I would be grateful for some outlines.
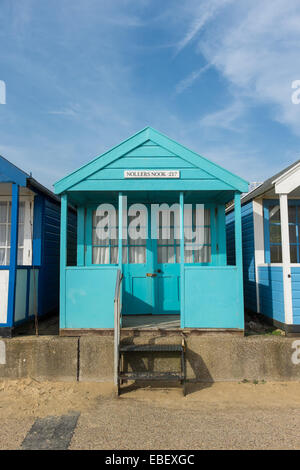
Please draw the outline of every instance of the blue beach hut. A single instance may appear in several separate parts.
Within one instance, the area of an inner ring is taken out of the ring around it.
[[[152,322],[167,315],[177,315],[182,329],[191,328],[244,331],[240,204],[240,193],[247,191],[248,184],[242,179],[183,146],[150,127],[146,128],[93,160],[56,183],[54,192],[61,196],[60,320],[60,334],[69,335],[108,330],[114,327],[114,296],[118,270],[123,274],[122,288],[123,292],[122,314],[128,317],[144,315],[152,317]],[[236,204],[235,227],[236,258],[234,266],[228,265],[226,250],[225,206],[233,198]],[[67,262],[67,208],[68,202],[77,207],[77,266],[69,266]],[[139,230],[144,230],[144,235],[137,240],[127,232],[127,228],[139,218],[141,213],[141,203],[148,213],[139,223]],[[160,235],[165,225],[159,214],[162,203],[170,208],[168,227],[170,236],[166,238]],[[107,222],[106,231],[115,233],[107,240],[103,241],[97,232],[105,217]],[[188,227],[199,234],[199,242],[190,247],[185,234]],[[200,223],[196,216],[197,203],[203,209]],[[152,212],[153,206],[159,207],[154,218]],[[157,237],[153,236],[152,230],[155,224]],[[108,215],[113,208],[114,218]],[[99,212],[100,204],[104,210]]]
[[[15,327],[34,318],[49,314],[58,309],[59,291],[59,249],[60,227],[60,199],[29,175],[21,170],[0,155],[0,336],[11,336]],[[76,231],[71,228],[76,226],[76,215],[75,210],[69,210],[69,243],[76,245]],[[72,247],[70,246],[70,262],[72,262]]]
[[[242,197],[242,210],[243,257],[244,301],[247,310],[263,315],[268,322],[286,331],[287,334],[296,335],[300,334],[300,171],[300,160],[271,177],[247,194]],[[235,204],[228,208],[226,217],[229,260],[233,263],[234,253],[234,232]]]

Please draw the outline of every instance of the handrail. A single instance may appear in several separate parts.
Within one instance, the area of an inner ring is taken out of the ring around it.
[[[123,276],[120,270],[118,270],[117,275],[115,292],[114,301],[114,382],[116,386],[118,384],[119,368],[119,355],[120,335],[121,321],[122,299],[122,288],[121,290],[122,280]]]

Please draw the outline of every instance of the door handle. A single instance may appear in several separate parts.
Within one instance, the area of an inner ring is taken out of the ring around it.
[[[155,277],[158,275],[155,273],[146,273],[146,276],[149,277]]]

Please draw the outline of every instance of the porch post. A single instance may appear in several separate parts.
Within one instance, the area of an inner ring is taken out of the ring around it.
[[[119,253],[118,264],[119,268],[122,273],[122,251],[123,243],[122,245],[123,227],[123,197],[122,192],[119,192],[118,199],[118,224],[119,228],[118,235],[118,255]]]
[[[180,297],[181,295],[180,302],[180,316],[181,328],[185,328],[185,301],[184,294],[185,296],[184,267],[184,193],[180,191]]]
[[[239,324],[240,328],[244,328],[244,310],[243,287],[243,275],[242,252],[242,238],[241,215],[241,204],[240,193],[236,192],[234,195],[234,202],[235,226],[235,259],[237,271],[237,293],[238,297],[237,301],[239,308]]]
[[[288,222],[288,199],[287,194],[279,194],[280,206],[280,212],[281,232],[282,250],[283,282],[284,300],[285,322],[287,324],[293,324],[292,294],[291,276],[290,255],[289,227]]]
[[[67,195],[66,193],[61,196],[61,215],[60,238],[60,328],[66,328],[66,277],[67,255],[67,224],[68,208]]]
[[[84,266],[85,262],[85,208],[81,206],[77,208],[77,266]]]
[[[11,229],[10,252],[9,277],[8,292],[8,300],[7,319],[7,323],[9,327],[13,327],[14,321],[15,299],[16,278],[17,272],[18,243],[18,225],[19,203],[19,186],[13,182],[12,187],[11,217]]]

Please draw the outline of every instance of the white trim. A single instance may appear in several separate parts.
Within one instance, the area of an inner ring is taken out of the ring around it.
[[[257,266],[259,267],[283,267],[283,263],[262,263]],[[300,263],[290,263],[289,266],[292,267],[299,267],[300,269]]]
[[[19,198],[19,203],[24,203],[24,230],[23,253],[23,261],[22,265],[27,265],[27,266],[32,264],[32,254],[33,232],[33,219],[34,195],[20,195]],[[11,202],[12,198],[11,196],[5,196],[1,195],[0,198],[0,202]],[[10,239],[9,241],[8,247],[10,247]],[[18,248],[20,245],[18,241]],[[9,220],[9,225],[11,222]]]
[[[25,200],[25,207],[24,230],[24,237],[23,260],[23,265],[32,265],[32,256],[33,222],[33,207],[34,203],[33,199],[31,200]]]
[[[288,201],[287,194],[280,194],[279,198],[280,200],[280,216],[281,228],[282,250],[282,256],[283,284],[284,296],[285,318],[285,324],[293,324],[292,294],[291,272],[290,261],[290,250],[289,237],[288,214]]]
[[[29,200],[33,200],[34,199],[34,195],[19,195],[19,201],[22,202]],[[10,201],[12,200],[12,196],[10,195],[0,195],[0,201]]]
[[[252,201],[253,205],[253,213],[254,235],[254,242],[255,264],[256,290],[257,308],[257,312],[261,313],[260,312],[260,302],[259,285],[258,266],[264,263],[265,252],[264,249],[264,236],[263,205],[263,201],[261,198]]]
[[[275,184],[280,183],[284,180],[288,178],[294,173],[298,171],[300,168],[300,162],[294,165],[294,166],[284,173],[282,174],[274,180],[273,179],[272,184]]]
[[[280,177],[273,181],[273,184],[275,184],[275,193],[278,194],[288,194],[299,187],[300,175],[300,163],[296,165],[286,173],[280,176]]]
[[[0,270],[0,296],[1,300],[0,305],[0,323],[6,324],[7,322],[7,316],[8,296],[8,292],[9,274],[9,270],[4,269],[6,270]]]

